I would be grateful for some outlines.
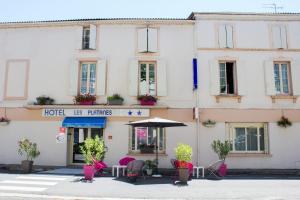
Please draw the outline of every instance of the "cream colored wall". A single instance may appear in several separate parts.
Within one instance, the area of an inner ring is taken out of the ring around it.
[[[299,136],[300,123],[293,123],[293,127],[285,128],[278,127],[276,123],[269,123],[269,145],[270,155],[259,155],[229,156],[226,160],[229,169],[286,169],[300,169],[300,160],[298,148],[300,144],[300,134]],[[213,162],[217,160],[218,158],[211,148],[210,144],[211,144],[213,140],[218,139],[222,140],[227,139],[225,124],[220,122],[216,124],[216,126],[212,128],[207,128],[201,125],[200,132],[200,164],[206,166]]]
[[[97,25],[97,50],[78,50],[78,43],[80,36],[78,32],[78,26],[68,26],[36,27],[11,29],[0,29],[0,43],[2,47],[0,50],[0,72],[5,71],[5,66],[8,59],[28,59],[30,63],[28,93],[28,99],[16,101],[2,101],[4,87],[4,83],[0,82],[0,106],[21,106],[34,101],[37,96],[44,95],[48,95],[56,100],[57,104],[73,104],[73,98],[68,95],[68,86],[69,80],[68,69],[74,59],[83,60],[92,60],[107,59],[107,83],[106,94],[120,93],[125,99],[125,104],[137,104],[136,97],[129,97],[128,86],[128,73],[129,61],[132,59],[147,60],[151,60],[155,61],[161,59],[167,61],[168,85],[168,96],[162,97],[159,101],[159,105],[167,105],[172,107],[187,108],[191,107],[194,103],[192,91],[192,80],[191,82],[193,47],[193,25],[153,25],[159,29],[159,52],[153,55],[137,54],[136,49],[137,36],[136,31],[138,27],[144,27],[144,25],[115,25]],[[98,103],[106,103],[106,96],[102,96],[98,99]]]
[[[61,122],[59,121],[52,122],[32,121],[11,121],[9,125],[5,126],[0,126],[0,132],[1,136],[0,145],[0,164],[19,164],[25,158],[18,155],[18,141],[24,138],[27,138],[31,141],[37,143],[39,149],[41,154],[38,158],[34,160],[35,165],[42,165],[65,166],[67,161],[66,157],[67,155],[67,144],[60,144],[56,143],[55,137],[58,133]]]

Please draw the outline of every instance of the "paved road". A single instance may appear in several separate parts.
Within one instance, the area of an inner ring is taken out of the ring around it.
[[[109,177],[98,177],[92,182],[84,182],[80,180],[81,176],[36,175],[38,174],[22,175],[0,174],[0,199],[10,199],[15,200],[26,199],[88,199],[92,200],[97,199],[164,199],[260,199],[258,200],[300,199],[300,179],[277,179],[263,178],[245,179],[241,178],[218,180],[220,181],[201,179],[194,179],[188,183],[188,186],[177,185],[173,185],[171,179],[156,179],[152,178],[144,180],[142,179],[135,184],[128,183],[125,179],[116,179]]]

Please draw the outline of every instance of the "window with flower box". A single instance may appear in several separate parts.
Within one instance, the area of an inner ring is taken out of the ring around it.
[[[140,62],[139,65],[139,95],[149,95],[156,96],[156,63],[154,62]]]

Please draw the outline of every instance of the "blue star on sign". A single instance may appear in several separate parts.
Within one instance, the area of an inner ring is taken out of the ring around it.
[[[130,109],[128,112],[128,115],[132,115],[132,111]]]
[[[143,113],[139,110],[137,113],[137,115],[141,115]]]

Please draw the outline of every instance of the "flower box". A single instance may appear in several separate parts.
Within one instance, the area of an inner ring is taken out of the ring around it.
[[[152,106],[156,104],[156,102],[154,101],[150,101],[140,100],[140,104],[146,106]]]
[[[140,152],[143,154],[149,154],[154,153],[154,146],[152,145],[141,145],[140,148]]]
[[[112,100],[108,100],[108,105],[122,105],[123,104],[123,100],[119,99],[114,99]]]
[[[83,101],[79,102],[79,105],[93,105],[94,103],[94,101]]]

